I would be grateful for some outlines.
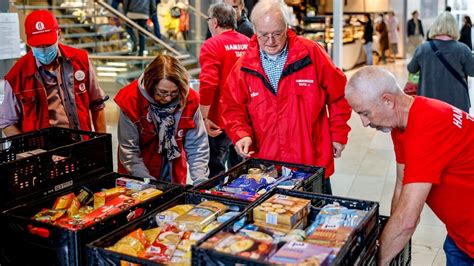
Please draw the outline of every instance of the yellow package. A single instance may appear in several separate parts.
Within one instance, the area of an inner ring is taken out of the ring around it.
[[[155,241],[157,237],[160,232],[160,227],[155,227],[157,228],[153,228],[146,230],[144,230],[143,233],[144,233],[148,243],[150,244],[154,242]]]
[[[177,217],[188,212],[189,211],[195,207],[192,205],[177,205],[156,215],[156,221],[158,226],[161,226],[166,223],[174,221]]]
[[[107,202],[112,199],[120,195],[124,195],[126,193],[127,189],[123,187],[113,187],[115,188],[108,189],[100,192],[94,193],[94,209],[96,209],[102,206]]]
[[[106,249],[120,253],[132,256],[138,256],[138,252],[143,252],[148,244],[146,237],[143,231],[139,228],[121,239],[114,245]]]
[[[71,218],[75,215],[79,213],[79,208],[80,210],[81,206],[80,202],[77,197],[74,197],[68,209],[67,210],[67,215],[70,219]]]
[[[178,225],[181,230],[188,231],[200,231],[209,224],[216,219],[216,217],[223,213],[227,210],[227,206],[221,203],[212,201],[206,201],[199,204],[187,213],[180,216],[175,219],[175,223]]]
[[[145,201],[152,198],[162,194],[162,191],[155,188],[147,188],[147,189],[133,193],[131,196],[136,199],[141,201]]]

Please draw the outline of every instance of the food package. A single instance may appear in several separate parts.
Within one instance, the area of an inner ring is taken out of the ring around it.
[[[33,156],[46,152],[46,150],[42,149],[37,149],[29,151],[28,151],[16,154],[16,160],[23,159],[28,157]]]
[[[284,228],[291,229],[309,213],[309,210],[311,201],[306,199],[298,198],[279,194],[275,194],[258,206],[253,209],[254,222],[264,223]]]
[[[173,225],[169,224],[165,224],[162,228],[156,239],[145,251],[140,253],[139,257],[160,263],[169,263],[178,245],[182,238],[183,232]]]
[[[266,223],[260,220],[255,220],[254,223],[256,225],[267,229],[268,230],[274,231],[282,233],[287,234],[294,229],[304,229],[307,225],[307,216],[305,216],[293,226],[291,227],[288,225],[274,225]]]
[[[135,192],[141,191],[150,188],[156,188],[156,186],[147,182],[125,177],[121,177],[116,179],[116,187],[123,187]]]
[[[173,207],[157,214],[155,219],[158,226],[162,226],[163,224],[168,223],[174,221],[177,217],[186,213],[195,207],[192,205],[177,205]]]
[[[292,241],[288,242],[274,254],[269,260],[269,262],[274,264],[297,265],[330,265],[331,255],[333,251],[331,248],[323,247],[308,243],[302,242]]]
[[[210,232],[215,229],[221,225],[221,223],[217,221],[214,221],[212,222],[202,229],[202,232],[206,233]]]
[[[144,251],[148,244],[146,236],[140,227],[121,239],[115,244],[112,246],[105,249],[109,250],[127,255],[137,257],[139,253]]]
[[[68,209],[72,202],[75,197],[74,193],[70,193],[65,195],[64,195],[57,198],[54,203],[52,209],[58,210],[59,209]]]
[[[33,216],[33,219],[43,222],[52,223],[59,219],[65,214],[66,214],[66,210],[61,210],[47,209],[45,208]]]
[[[306,241],[316,244],[329,247],[333,247],[336,253],[338,252],[339,248],[343,246],[352,232],[359,224],[368,213],[365,211],[345,208],[336,203],[334,204],[329,204],[323,207],[315,218],[315,220],[306,230],[308,237]]]
[[[260,190],[265,188],[268,184],[266,180],[267,179],[263,179],[259,178],[258,180],[254,178],[252,178],[246,175],[242,175],[223,188],[223,191],[238,194],[245,192],[252,194],[256,193]]]
[[[160,227],[155,227],[157,228],[153,228],[146,230],[144,230],[143,233],[144,233],[148,243],[153,243],[156,239],[161,230]]]
[[[81,204],[81,206],[89,205],[93,200],[94,196],[93,192],[88,189],[84,187],[82,188],[81,188],[77,196],[77,198]]]
[[[106,204],[102,206],[88,214],[78,219],[64,218],[57,221],[57,224],[70,230],[79,230],[85,227],[89,226],[102,220],[110,216],[118,213],[130,208],[135,205],[139,203],[139,201],[127,196],[123,195],[119,195],[106,203]]]
[[[217,220],[219,223],[223,223],[231,219],[240,214],[240,212],[228,212],[224,213],[225,214],[219,216],[218,218],[217,216]]]
[[[121,195],[125,194],[127,190],[123,187],[117,187],[109,189],[108,189],[94,194],[94,209],[96,209],[104,205],[109,201],[118,196]]]
[[[136,199],[142,202],[157,196],[163,193],[162,191],[155,188],[151,188],[151,187],[134,193],[131,196]]]
[[[79,208],[80,210],[81,205],[80,201],[76,198],[78,197],[74,197],[70,205],[67,209],[67,216],[71,218],[75,215],[79,213]]]
[[[258,226],[254,224],[248,224],[238,232],[240,234],[249,237],[258,241],[268,242],[275,243],[279,243],[281,240],[285,235],[284,233],[269,230],[263,227]]]
[[[217,216],[225,212],[229,208],[221,203],[213,201],[204,201],[197,205],[193,209],[186,213],[176,218],[175,222],[181,230],[186,231],[200,231],[206,226],[216,219]]]
[[[215,235],[200,245],[203,248],[212,249],[221,252],[244,257],[252,259],[260,260],[264,260],[272,254],[276,250],[276,245],[270,242],[265,242],[259,241],[243,235],[238,234],[234,234],[227,232],[220,232]]]

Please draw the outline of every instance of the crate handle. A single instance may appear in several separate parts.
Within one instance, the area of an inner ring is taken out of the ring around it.
[[[4,141],[0,146],[0,152],[8,151],[10,148],[12,144],[12,141],[8,140]]]
[[[140,217],[144,214],[144,209],[142,208],[138,208],[132,211],[127,215],[127,219],[129,222],[134,220]]]
[[[49,230],[45,228],[35,227],[31,225],[29,225],[27,226],[29,234],[37,235],[43,238],[47,238],[51,235],[50,234]]]

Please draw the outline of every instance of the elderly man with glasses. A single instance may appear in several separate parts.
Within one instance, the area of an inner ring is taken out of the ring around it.
[[[324,49],[314,42],[298,36],[288,28],[288,17],[283,5],[279,1],[271,0],[264,0],[257,3],[252,12],[251,17],[255,33],[244,56],[238,60],[230,74],[223,91],[223,116],[226,123],[225,130],[234,143],[237,151],[242,157],[253,157],[326,167],[324,186],[327,193],[331,193],[329,177],[334,171],[334,158],[340,157],[345,146],[350,128],[347,123],[351,113],[351,109],[344,97],[344,90],[346,79],[343,73],[334,66]]]

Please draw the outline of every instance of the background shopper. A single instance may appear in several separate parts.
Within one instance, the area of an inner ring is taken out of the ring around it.
[[[209,14],[208,25],[213,37],[205,41],[201,48],[199,62],[201,67],[200,80],[200,108],[204,118],[207,132],[209,136],[210,154],[209,168],[211,176],[215,176],[226,169],[226,162],[230,167],[239,163],[242,159],[236,152],[232,143],[224,130],[225,120],[222,114],[222,106],[221,91],[233,66],[239,57],[243,55],[248,47],[249,39],[244,35],[239,33],[235,30],[236,26],[236,13],[233,7],[224,3],[211,5],[209,9]]]
[[[382,63],[385,64],[386,62],[386,52],[389,48],[389,42],[387,25],[386,25],[383,14],[379,14],[379,22],[377,23],[376,30],[379,34],[379,55],[380,53]]]
[[[466,88],[467,84],[459,81],[448,69],[434,52],[430,44],[432,41],[449,65],[457,72],[460,77],[470,76],[474,76],[474,59],[470,49],[465,45],[456,41],[459,37],[457,22],[451,13],[445,11],[438,16],[429,32],[429,37],[433,40],[424,43],[417,48],[414,55],[407,68],[410,73],[415,73],[420,71],[420,80],[417,94],[423,96],[438,99],[448,103],[466,112],[469,112],[470,101],[468,92]]]
[[[373,43],[373,31],[374,33],[372,22],[370,15],[370,14],[366,13],[365,15],[364,13],[364,21],[359,21],[364,27],[364,33],[363,38],[364,44],[364,48],[366,55],[366,64],[368,65],[372,65],[373,63],[372,47]]]
[[[391,51],[392,60],[395,61],[398,53],[398,38],[399,24],[398,20],[393,11],[389,11],[391,12],[388,12],[387,25],[390,53]]]
[[[97,82],[95,73],[89,60],[87,52],[70,47],[59,43],[60,30],[56,19],[53,14],[45,10],[37,10],[29,14],[25,20],[25,30],[28,44],[31,50],[19,60],[5,76],[5,88],[4,99],[0,106],[0,127],[5,135],[9,136],[52,126],[62,127],[92,131],[91,120],[96,132],[106,132],[104,103],[107,98]]]
[[[423,26],[421,21],[419,18],[419,14],[416,10],[412,12],[412,17],[407,23],[407,29],[408,43],[407,52],[411,54],[413,54],[414,50],[423,42],[424,36]]]
[[[364,126],[391,133],[397,161],[397,178],[391,206],[391,216],[380,237],[380,248],[378,252],[378,265],[388,265],[391,259],[397,255],[410,240],[418,224],[425,202],[445,225],[447,232],[444,249],[448,266],[455,265],[474,265],[474,205],[470,204],[474,189],[474,118],[452,106],[440,101],[423,97],[414,97],[404,94],[391,73],[381,68],[373,67],[364,67],[352,76],[346,88],[346,97],[354,111],[358,113]]]
[[[249,48],[234,66],[224,87],[223,98],[223,116],[226,121],[226,131],[234,143],[239,154],[245,157],[255,156],[259,158],[325,167],[325,189],[328,194],[332,191],[328,177],[334,173],[334,158],[340,157],[345,146],[350,127],[346,124],[352,112],[344,96],[345,77],[341,70],[335,67],[328,55],[320,45],[297,35],[288,28],[288,19],[285,15],[284,6],[278,1],[267,0],[259,2],[254,6],[251,17],[255,30],[255,34],[250,41]]]
[[[471,20],[469,16],[465,15],[463,18],[463,25],[461,29],[460,34],[459,42],[466,44],[472,51],[472,41],[471,36],[472,24]]]
[[[192,182],[195,185],[207,179],[208,175],[209,147],[205,127],[199,108],[199,98],[196,92],[188,88],[189,78],[185,68],[178,60],[171,56],[162,54],[156,57],[139,78],[119,91],[115,98],[116,102],[120,109],[118,128],[118,134],[119,172],[126,173],[136,176],[162,180],[186,185],[188,168]]]

